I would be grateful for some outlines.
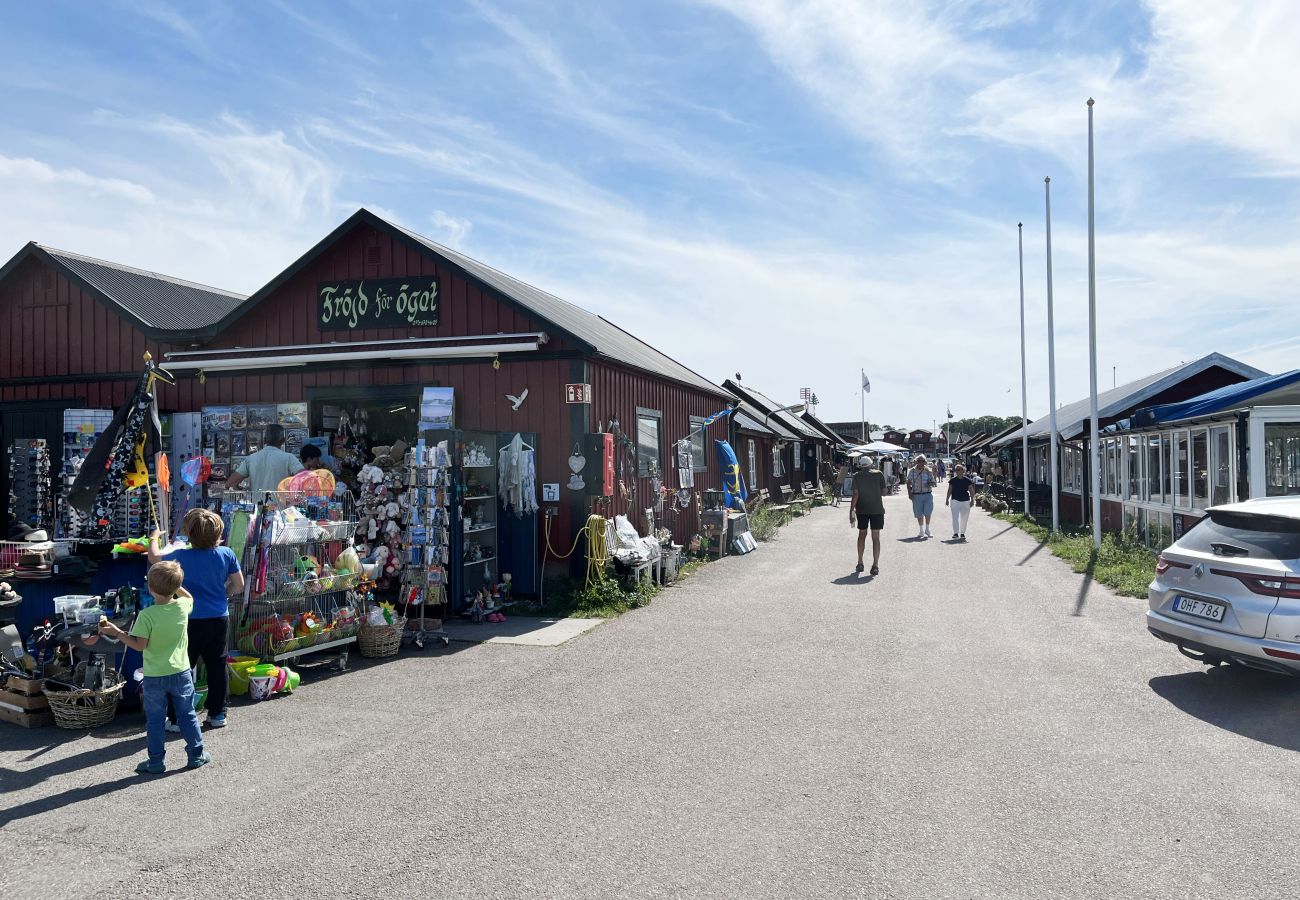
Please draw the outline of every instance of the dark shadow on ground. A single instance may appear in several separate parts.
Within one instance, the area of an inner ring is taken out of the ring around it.
[[[909,537],[895,539],[899,542],[910,543],[921,543],[929,539],[915,536],[911,536]]]
[[[996,538],[1008,532],[1013,530],[1017,530],[1017,526],[1011,525],[989,537],[985,540],[991,540]]]
[[[1016,565],[1018,566],[1022,566],[1043,549],[1047,545],[1047,541],[1041,542]]]
[[[1081,585],[1077,596],[1073,615],[1077,617],[1083,615],[1086,605],[1089,590],[1094,581],[1094,576],[1097,559],[1097,550],[1090,552],[1089,562],[1084,571]]]
[[[1292,751],[1300,751],[1300,680],[1233,665],[1224,665],[1202,671],[1155,677],[1148,682],[1152,690],[1181,711],[1207,723],[1250,739]]]
[[[84,801],[103,797],[131,787],[145,780],[168,777],[188,771],[180,761],[172,760],[172,767],[163,775],[143,775],[135,774],[83,787],[71,789],[46,797],[40,798],[0,811],[0,827],[21,819],[27,818]],[[183,748],[180,756],[183,761],[184,755]]]
[[[853,573],[833,580],[831,583],[838,585],[846,585],[863,584],[871,582],[876,576],[863,573]]]

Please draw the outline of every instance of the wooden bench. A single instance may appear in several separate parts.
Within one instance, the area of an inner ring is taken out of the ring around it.
[[[812,501],[823,499],[824,495],[821,491],[816,488],[812,482],[804,481],[800,487],[800,492],[803,497]]]
[[[801,515],[809,509],[811,505],[811,500],[796,494],[792,488],[787,484],[780,487],[782,502],[789,506],[793,507],[797,513]]]
[[[764,506],[778,512],[786,511],[790,508],[789,504],[777,504],[772,502],[770,492],[767,488],[763,488],[751,494],[749,501],[750,509],[751,513]]]

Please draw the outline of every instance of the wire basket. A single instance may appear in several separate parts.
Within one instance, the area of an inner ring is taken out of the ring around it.
[[[86,729],[108,724],[114,718],[124,685],[123,681],[119,679],[115,670],[107,669],[104,674],[117,682],[110,686],[97,690],[82,690],[66,691],[52,690],[48,685],[43,688],[56,724],[60,728],[72,730]]]
[[[400,649],[403,632],[406,622],[406,617],[397,617],[392,624],[378,626],[361,623],[358,630],[358,651],[364,658],[382,658],[396,656]]]

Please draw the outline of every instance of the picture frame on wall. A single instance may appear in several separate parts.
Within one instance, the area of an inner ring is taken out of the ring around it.
[[[231,406],[231,428],[236,431],[245,429],[247,427],[248,409],[246,406]]]
[[[248,406],[248,427],[256,429],[261,429],[270,424],[278,424],[278,407],[272,404]]]
[[[454,387],[424,387],[421,396],[419,430],[449,429],[453,427],[454,419]]]

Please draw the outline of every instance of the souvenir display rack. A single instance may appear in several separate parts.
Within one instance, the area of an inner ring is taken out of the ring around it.
[[[315,495],[292,491],[275,491],[258,497],[244,492],[226,492],[223,497],[223,515],[231,525],[230,544],[239,553],[247,587],[246,597],[232,599],[230,645],[239,651],[274,663],[310,653],[335,651],[340,669],[347,667],[347,647],[354,643],[363,611],[359,587],[361,580],[360,563],[350,543],[357,524],[351,493]]]
[[[418,606],[420,615],[418,627],[411,631],[412,640],[420,648],[428,638],[440,638],[446,646],[450,641],[439,620],[437,628],[429,628],[429,607],[437,607],[440,616],[445,615],[451,542],[451,522],[448,510],[452,484],[450,456],[446,440],[430,448],[421,439],[407,455],[407,469],[405,503],[405,523],[402,548],[403,560],[400,600],[404,605],[408,623],[412,623],[412,608]]]
[[[35,528],[53,531],[54,518],[50,476],[51,466],[47,441],[43,439],[16,439],[13,444],[10,460],[10,486],[9,509],[13,518]]]
[[[460,559],[465,606],[470,607],[482,588],[491,591],[496,582],[495,576],[498,566],[498,474],[496,462],[498,457],[498,437],[496,433],[468,431],[461,432],[460,451],[461,481],[456,511],[461,538]]]

